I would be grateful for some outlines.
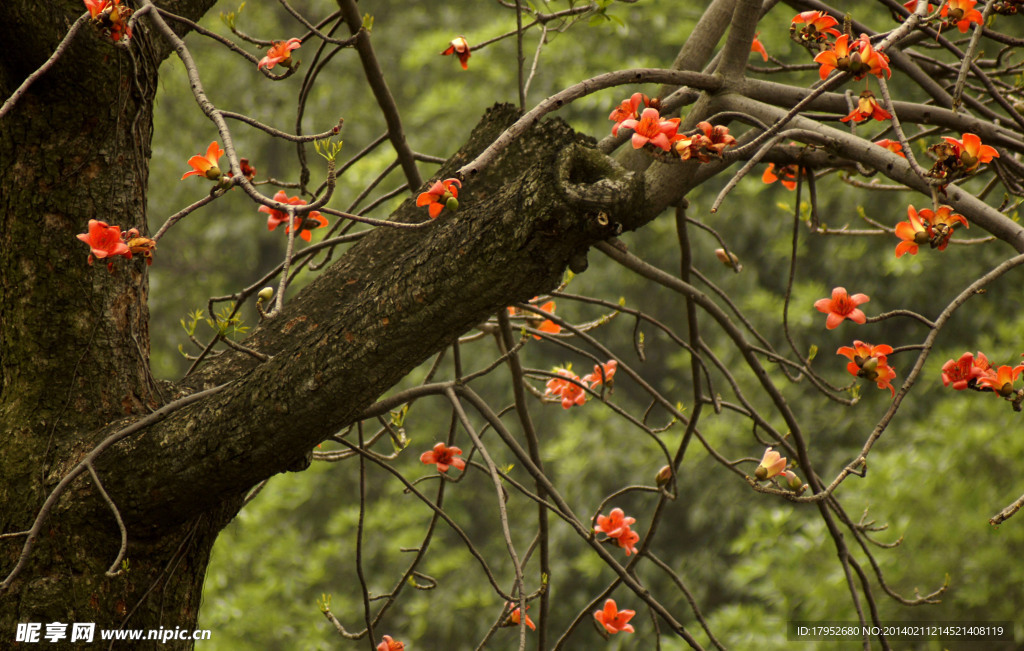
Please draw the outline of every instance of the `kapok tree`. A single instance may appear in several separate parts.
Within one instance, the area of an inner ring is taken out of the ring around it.
[[[502,577],[480,556],[481,575],[507,605],[492,621],[519,626],[519,647],[564,648],[593,620],[602,634],[676,635],[696,648],[721,645],[692,599],[683,608],[647,588],[635,569],[648,564],[686,592],[685,578],[657,559],[657,526],[679,496],[677,480],[698,444],[722,465],[722,482],[746,482],[752,499],[810,503],[827,526],[861,622],[872,622],[881,593],[909,604],[933,602],[946,588],[908,599],[885,584],[866,528],[843,507],[842,486],[861,473],[873,448],[919,380],[938,333],[976,292],[1024,262],[1024,228],[1007,216],[1016,202],[988,203],[994,189],[1020,196],[1024,127],[1009,56],[978,58],[981,48],[1020,45],[1001,31],[1018,18],[1015,0],[898,3],[882,0],[886,20],[844,14],[816,1],[713,0],[673,61],[660,68],[610,71],[528,104],[524,41],[546,33],[608,9],[606,1],[543,10],[525,2],[501,2],[519,48],[519,102],[490,110],[447,161],[414,151],[375,54],[371,28],[354,0],[341,0],[329,16],[295,17],[295,32],[252,37],[232,23],[235,39],[221,38],[196,25],[212,0],[69,0],[47,3],[14,0],[0,4],[0,32],[9,46],[0,64],[0,245],[2,399],[0,410],[0,632],[28,636],[27,622],[94,621],[99,629],[194,629],[208,556],[218,533],[269,476],[327,458],[363,478],[370,470],[408,486],[439,526],[462,531],[444,505],[466,498],[452,478],[477,472],[491,483],[514,572]],[[866,287],[837,288],[813,305],[786,303],[777,331],[762,335],[705,271],[710,259],[693,246],[699,229],[719,241],[718,260],[739,272],[740,262],[715,216],[738,183],[780,182],[797,194],[793,241],[801,229],[800,198],[809,195],[809,233],[829,235],[816,210],[816,186],[841,180],[870,192],[881,188],[859,177],[877,174],[919,198],[901,208],[908,221],[878,221],[863,234],[892,233],[896,256],[956,255],[962,230],[983,231],[1004,258],[928,316],[900,309],[868,317]],[[281,264],[272,275],[238,288],[188,375],[175,383],[157,382],[149,372],[147,270],[174,241],[175,223],[200,216],[228,192],[245,193],[284,240]],[[313,135],[291,134],[210,102],[184,35],[215,38],[260,83],[321,83],[333,66],[361,67],[389,128],[377,146],[390,147],[409,199],[385,219],[340,210],[336,175],[362,163],[362,153],[339,165],[340,110]],[[544,468],[551,463],[533,424],[536,412],[602,408],[644,438],[655,476],[623,478],[623,487],[597,503],[573,504]],[[836,360],[813,361],[790,330],[785,315],[816,308],[827,315],[824,327],[860,328],[840,350],[850,374],[887,390],[893,400],[841,472],[820,476],[802,420],[808,409],[852,407],[851,388],[832,385]],[[210,184],[207,196],[172,215],[146,215],[146,194],[158,63],[172,55],[186,65],[192,94],[219,136],[183,166],[184,181]],[[601,329],[565,320],[555,308],[573,302],[644,324],[692,359],[687,397],[648,382],[630,342],[602,341]],[[684,308],[675,324],[658,321],[636,306],[565,293],[564,271],[585,272],[591,248],[599,259],[678,295]],[[567,578],[553,574],[549,545],[555,527],[575,533],[579,550],[607,564],[607,587],[567,619],[553,617],[551,596]],[[364,612],[326,614],[353,646],[400,650],[404,634],[388,627],[388,610],[401,607],[403,587],[432,550],[429,533],[384,600],[363,590]],[[1019,366],[990,362],[980,351],[946,363],[941,381],[1020,410]],[[233,144],[239,128],[299,145],[292,185],[275,188]],[[429,358],[466,348],[475,330],[493,340],[493,361],[389,395],[387,391]],[[658,219],[675,221],[682,264],[674,273],[652,266],[615,238]],[[446,402],[456,424],[445,441],[405,449],[401,406],[428,399]],[[549,113],[609,87],[619,89],[611,134],[581,134]],[[758,33],[759,19],[768,12],[792,15],[789,36],[807,51],[804,61],[749,67],[752,50],[766,61],[777,34]],[[537,550],[529,564],[514,544],[505,517],[505,498],[537,502]],[[685,433],[670,449],[660,428],[613,400],[612,383],[630,384]],[[717,445],[701,433],[712,418],[734,418],[752,432],[745,446]],[[591,373],[531,368],[529,359],[540,339]],[[514,408],[502,412],[473,389],[481,376],[504,376]],[[688,210],[687,194],[716,175],[730,179],[709,210]],[[432,497],[392,464],[395,454],[420,457],[420,472],[438,472]],[[241,343],[227,336],[236,309],[254,300],[263,319]],[[455,33],[446,50],[468,71],[488,50]],[[920,341],[896,347],[886,340],[886,324],[905,317],[920,324]],[[803,379],[823,394],[819,403],[796,406],[786,396]],[[626,493],[642,493],[649,509],[628,514],[614,504]],[[311,144],[324,159],[325,183],[309,185]],[[522,474],[512,476],[491,459],[496,448],[508,448]],[[743,361],[743,369],[725,366],[702,332]],[[315,266],[324,268],[301,293],[288,290],[295,277]],[[630,620],[639,608],[653,613],[660,630]],[[1019,501],[992,519],[997,524],[1017,511]],[[315,451],[327,439],[341,451]],[[299,56],[317,61],[301,73]]]

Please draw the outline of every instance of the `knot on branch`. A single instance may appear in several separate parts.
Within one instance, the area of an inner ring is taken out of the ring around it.
[[[598,150],[575,142],[561,151],[556,161],[556,184],[568,202],[580,207],[602,210],[613,215],[639,200],[643,196],[642,177],[627,170],[616,161]]]

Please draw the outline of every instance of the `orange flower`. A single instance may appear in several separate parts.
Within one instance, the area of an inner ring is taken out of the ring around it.
[[[625,550],[627,556],[638,552],[635,546],[639,539],[639,534],[627,527],[620,536],[615,538],[619,547]]]
[[[969,224],[963,215],[956,213],[952,213],[952,207],[947,205],[941,205],[936,212],[926,209],[920,210],[920,216],[928,220],[928,231],[931,246],[941,251],[946,248],[953,232],[954,225],[958,223],[963,224],[965,228],[969,228]]]
[[[770,446],[766,450],[760,463],[755,471],[755,477],[759,480],[765,480],[780,474],[786,467],[787,463],[787,459],[782,457],[779,453],[774,451]]]
[[[279,63],[285,67],[291,67],[291,51],[299,48],[302,43],[300,38],[292,38],[287,41],[274,42],[264,57],[258,62],[258,69],[265,67],[269,70]]]
[[[633,94],[629,100],[625,100],[610,113],[609,118],[615,122],[612,128],[612,135],[616,136],[623,121],[630,119],[637,119],[640,115],[640,105],[649,106],[651,103],[650,97],[638,92]]]
[[[458,207],[457,199],[461,183],[458,179],[450,178],[443,181],[436,181],[429,190],[420,194],[416,202],[416,206],[429,206],[428,212],[431,219],[437,218],[445,207],[454,212]]]
[[[102,259],[110,257],[123,256],[130,259],[131,251],[122,239],[121,231],[119,226],[110,226],[106,223],[91,218],[88,223],[88,232],[75,236],[81,241],[89,245],[91,252],[88,258],[88,264],[93,264],[94,258]],[[107,268],[112,270],[114,264],[110,261]]]
[[[910,0],[904,3],[904,7],[908,12],[913,13],[916,8],[918,0]],[[931,13],[934,8],[930,1],[927,5],[926,13]]]
[[[889,59],[885,54],[874,50],[866,34],[863,34],[851,44],[849,40],[849,35],[843,34],[836,41],[830,49],[822,52],[815,56],[814,61],[820,64],[819,77],[824,80],[834,70],[846,71],[852,73],[855,79],[862,79],[865,75],[870,74],[880,77],[884,74],[891,78],[891,71],[888,65]]]
[[[987,375],[996,375],[991,371],[989,363],[984,354],[979,351],[976,360],[971,353],[966,352],[957,360],[950,359],[942,366],[941,373],[943,384],[947,387],[951,385],[953,389],[958,391],[976,387],[978,380]]]
[[[561,330],[561,326],[555,323],[549,319],[545,319],[538,328],[540,331],[553,334],[558,334]],[[556,307],[555,301],[548,301],[540,307],[540,310],[549,314],[554,314]],[[533,335],[534,339],[539,340],[543,337],[539,335]]]
[[[621,632],[633,633],[634,629],[632,625],[628,624],[629,620],[635,615],[635,611],[631,610],[618,610],[616,602],[610,598],[605,601],[604,608],[593,613],[595,619],[611,634],[615,634]]]
[[[999,367],[998,371],[994,374],[984,376],[979,379],[979,384],[990,389],[1000,396],[1005,398],[1011,396],[1015,393],[1013,383],[1024,369],[1024,365],[1013,367],[1004,365]]]
[[[839,23],[836,19],[820,11],[806,11],[795,16],[791,22],[790,32],[792,37],[802,44],[819,43],[827,40],[829,35],[839,38],[840,32],[833,27]],[[799,23],[805,25],[797,36],[796,27]]]
[[[882,77],[883,73],[887,78],[891,78],[892,74],[889,65],[889,57],[883,53],[874,50],[866,34],[862,34],[860,38],[861,46],[860,52],[851,56],[851,61],[852,65],[851,70],[854,74],[856,79],[860,79],[867,74],[871,74],[877,77]],[[858,56],[860,60],[860,65],[857,64]]]
[[[295,215],[294,220],[286,228],[285,233],[290,232],[293,225],[297,228],[299,237],[308,242],[312,239],[310,230],[327,226],[329,222],[317,211],[311,211],[303,215]],[[288,213],[263,205],[258,208],[259,212],[268,213],[268,230],[273,231],[282,223],[288,221],[289,217]],[[273,198],[277,202],[289,205],[302,206],[308,203],[298,197],[288,197],[284,190],[279,190]]]
[[[795,190],[797,186],[798,169],[795,164],[791,164],[783,166],[776,171],[774,162],[769,164],[762,176],[763,183],[770,184],[781,180],[781,184],[789,190]]]
[[[679,136],[674,146],[683,161],[694,157],[705,163],[710,160],[708,152],[713,156],[721,157],[721,152],[727,147],[735,145],[736,139],[730,135],[728,127],[720,125],[714,127],[705,120],[697,124],[698,132],[685,136]]]
[[[573,406],[586,404],[586,393],[580,383],[581,379],[567,368],[556,368],[555,371],[558,377],[550,379],[546,384],[545,395],[557,396],[561,398],[562,407],[567,410]]]
[[[630,530],[630,525],[636,522],[635,518],[626,516],[621,508],[614,508],[607,516],[597,515],[597,526],[593,528],[595,533],[603,533],[612,538],[617,538]]]
[[[892,118],[892,115],[885,110],[879,105],[872,92],[866,89],[862,91],[859,98],[857,107],[848,115],[839,121],[844,122],[853,121],[859,123],[869,118],[880,121]]]
[[[441,55],[449,55],[456,54],[463,70],[468,70],[468,61],[471,55],[470,46],[464,37],[460,36],[451,40],[448,48],[441,53]]]
[[[517,626],[521,623],[520,607],[514,607],[510,614],[502,624],[502,626]],[[525,625],[532,630],[537,630],[535,625],[527,613],[525,620]],[[509,602],[506,607],[512,607],[515,605]],[[527,605],[527,610],[530,608]]]
[[[751,52],[755,52],[760,54],[765,62],[769,61],[768,60],[768,55],[765,48],[758,38],[760,32],[757,32],[752,42],[751,47]]]
[[[449,467],[454,467],[461,471],[465,469],[465,461],[457,457],[463,453],[460,448],[453,446],[446,446],[442,441],[435,445],[431,451],[425,452],[420,456],[420,461],[425,464],[436,464],[438,472],[447,473]]]
[[[121,235],[129,249],[129,254],[124,257],[130,259],[134,255],[138,255],[145,258],[147,265],[152,265],[152,253],[156,246],[155,240],[146,237],[142,237],[137,229],[133,228]]]
[[[671,144],[677,133],[679,118],[662,119],[657,109],[648,107],[642,112],[640,120],[632,119],[625,119],[619,126],[634,130],[631,143],[635,149],[640,149],[649,143],[666,151],[671,150]]]
[[[908,208],[908,215],[909,221],[898,223],[895,228],[895,234],[903,241],[897,245],[894,256],[898,258],[907,253],[917,255],[919,245],[930,242],[930,237],[927,228],[912,204]]]
[[[405,645],[403,642],[395,640],[390,635],[384,635],[381,643],[376,646],[376,651],[404,651]]]
[[[813,61],[820,64],[819,75],[822,80],[828,77],[832,70],[847,70],[849,67],[849,59],[851,52],[849,45],[849,35],[843,33],[830,48],[830,49],[823,51],[814,57]]]
[[[949,0],[941,7],[940,16],[955,24],[961,33],[967,32],[971,23],[982,24],[982,15],[978,10],[973,8],[976,4],[976,0]]]
[[[587,375],[582,378],[582,381],[589,384],[593,388],[600,386],[603,382],[610,386],[614,383],[614,376],[616,372],[618,363],[615,360],[611,360],[605,364],[599,365],[595,365],[593,373]]]
[[[219,158],[225,153],[218,145],[217,140],[210,143],[205,156],[195,155],[188,160],[188,164],[193,168],[192,171],[186,172],[181,178],[182,180],[191,176],[201,176],[212,181],[220,181],[222,172],[219,167]]]
[[[966,173],[973,171],[982,163],[989,163],[994,157],[999,157],[999,152],[992,147],[982,144],[980,138],[972,133],[964,133],[961,140],[950,137],[942,137],[946,142],[953,146],[954,153]]]
[[[820,299],[813,304],[818,311],[828,314],[826,325],[826,329],[835,329],[844,319],[849,318],[856,323],[861,324],[865,323],[867,316],[857,307],[870,300],[868,296],[860,293],[850,296],[843,287],[837,287],[832,290],[831,298]]]
[[[132,32],[128,24],[128,20],[133,12],[131,8],[120,6],[121,0],[84,0],[84,4],[93,20],[110,39],[115,42],[119,41],[123,38],[128,39],[132,38]]]
[[[888,139],[882,139],[873,143],[880,146],[881,146],[895,153],[901,157],[906,158],[905,154],[903,153],[901,144],[899,142]],[[918,0],[911,0],[915,2]]]
[[[892,347],[884,344],[880,345],[873,345],[855,340],[853,348],[844,346],[837,350],[837,354],[845,355],[851,360],[847,365],[848,372],[857,377],[863,378],[876,383],[879,388],[888,388],[894,396],[895,390],[890,383],[895,376],[895,372],[887,363],[887,355],[893,352]]]

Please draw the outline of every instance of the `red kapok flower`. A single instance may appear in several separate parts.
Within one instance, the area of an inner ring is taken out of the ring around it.
[[[869,90],[865,89],[861,93],[857,103],[857,107],[849,114],[839,121],[844,122],[853,121],[859,123],[869,118],[880,121],[892,118],[892,115],[882,108],[878,103],[873,93]]]
[[[456,54],[463,70],[468,70],[468,61],[471,55],[470,46],[464,37],[460,36],[451,40],[448,48],[443,51],[440,55],[449,55]]]
[[[582,381],[589,384],[592,389],[604,383],[610,386],[614,383],[614,376],[616,372],[618,362],[615,360],[611,360],[605,364],[599,365],[595,365],[593,373],[587,375],[582,378]]]
[[[869,74],[880,77],[884,74],[891,78],[891,71],[888,65],[889,59],[885,54],[874,50],[866,34],[862,34],[860,38],[850,43],[848,34],[843,34],[836,41],[830,49],[822,52],[815,56],[814,61],[820,64],[819,75],[821,79],[825,79],[834,70],[848,71],[858,80]]]
[[[222,173],[219,167],[219,158],[224,155],[224,150],[219,147],[217,140],[210,143],[205,156],[195,155],[188,160],[188,164],[193,168],[192,171],[186,172],[181,178],[182,180],[191,176],[201,176],[212,181],[220,181]]]
[[[920,216],[927,220],[928,231],[931,246],[941,251],[946,248],[953,232],[954,226],[958,223],[963,224],[965,228],[969,228],[969,224],[963,215],[956,213],[952,213],[952,206],[942,205],[934,213],[927,209],[920,210]]]
[[[766,450],[760,463],[755,471],[755,477],[760,480],[765,480],[781,473],[786,468],[787,460],[769,446]]]
[[[902,240],[896,247],[894,256],[898,258],[906,254],[916,255],[920,244],[928,243],[931,239],[927,228],[912,204],[908,208],[908,215],[909,221],[897,223],[894,234]]]
[[[93,264],[94,258],[103,259],[108,257],[123,256],[131,258],[131,251],[122,239],[121,231],[119,226],[111,226],[104,222],[93,219],[88,221],[88,232],[75,236],[89,246],[91,251],[88,260],[89,265]],[[112,263],[107,266],[112,268]]]
[[[141,236],[137,229],[133,228],[121,235],[125,241],[126,245],[129,249],[129,253],[125,257],[129,259],[134,255],[138,255],[145,258],[147,265],[152,265],[152,253],[156,246],[155,240]]]
[[[827,40],[829,35],[836,37],[840,37],[840,32],[833,27],[839,23],[836,19],[820,11],[806,11],[795,16],[791,22],[790,31],[792,38],[803,44],[819,43]],[[804,25],[797,36],[796,28],[799,23]]]
[[[639,534],[626,527],[622,534],[616,537],[615,538],[619,547],[625,550],[627,556],[637,552],[636,543],[639,542]]]
[[[518,626],[521,622],[520,608],[516,606],[502,624],[502,626]],[[525,620],[525,625],[532,630],[537,630],[535,625],[527,613]],[[506,607],[512,607],[514,604],[509,603]],[[528,611],[529,606],[525,607]]]
[[[616,136],[623,121],[630,119],[637,119],[640,115],[640,105],[647,106],[651,103],[650,98],[644,94],[637,92],[632,95],[629,100],[625,100],[609,114],[609,119],[615,122],[612,128],[612,135]]]
[[[457,457],[462,454],[462,450],[455,446],[447,446],[442,441],[435,445],[431,451],[425,452],[420,456],[420,461],[425,464],[436,464],[438,472],[447,473],[448,469],[453,466],[459,470],[465,470],[465,461]]]
[[[303,215],[295,215],[293,222],[286,226],[286,234],[294,225],[298,230],[298,236],[308,242],[312,239],[310,230],[327,226],[329,222],[317,211],[311,211]],[[262,204],[257,210],[268,214],[267,226],[270,231],[275,230],[280,224],[288,221],[289,217],[288,213]],[[277,202],[289,205],[302,206],[308,203],[298,197],[288,197],[284,190],[279,190],[273,198]]]
[[[676,136],[674,147],[683,161],[692,158],[696,158],[703,162],[708,162],[711,155],[721,158],[721,152],[727,147],[735,145],[736,139],[730,135],[728,127],[723,125],[713,126],[704,120],[696,125],[698,130],[693,134]]]
[[[555,323],[549,319],[545,319],[538,327],[540,331],[552,334],[558,334],[561,330],[561,326]],[[549,301],[542,305],[539,309],[549,314],[555,314],[556,305],[555,301]],[[539,340],[543,337],[539,335],[532,335],[535,339]]]
[[[860,293],[850,296],[843,287],[837,287],[832,290],[831,298],[820,299],[813,304],[818,311],[828,314],[826,325],[826,329],[835,329],[844,319],[849,318],[856,323],[861,324],[865,323],[867,316],[857,307],[870,300],[868,296]]]
[[[594,611],[593,616],[611,634],[616,634],[622,632],[633,633],[634,629],[632,625],[628,624],[629,620],[634,617],[636,611],[630,610],[618,610],[616,602],[610,598],[606,600],[603,610]]]
[[[882,139],[873,143],[880,146],[881,146],[896,154],[901,157],[906,158],[906,157],[902,150],[902,146],[899,141],[896,141],[888,139]],[[915,2],[918,0],[911,0]]]
[[[768,60],[768,55],[764,46],[760,41],[758,37],[760,33],[756,33],[751,45],[751,52],[755,52],[761,55],[761,56],[766,63]]]
[[[403,642],[395,640],[390,635],[383,635],[383,641],[375,647],[377,651],[402,651],[406,648]]]
[[[887,355],[894,351],[890,345],[874,345],[855,340],[854,347],[841,347],[837,350],[837,354],[845,355],[851,360],[847,365],[848,372],[857,377],[861,377],[876,383],[879,388],[888,388],[894,396],[895,390],[890,383],[895,376],[895,372],[887,363]]]
[[[291,67],[291,51],[300,48],[302,43],[300,38],[292,38],[286,41],[274,42],[264,57],[258,62],[258,69],[265,67],[269,70],[279,63],[285,67]]]
[[[567,410],[573,406],[586,404],[586,393],[581,385],[581,379],[568,368],[554,368],[558,377],[552,378],[546,383],[545,395],[557,396],[561,398],[562,407]]]
[[[910,0],[902,5],[908,12],[913,13],[915,12],[918,0]],[[927,5],[926,13],[931,13],[934,8],[930,1]]]
[[[988,163],[995,157],[999,157],[999,152],[992,147],[982,144],[980,138],[972,133],[964,133],[961,140],[950,137],[942,137],[946,142],[953,146],[955,155],[966,172],[970,172],[977,168],[981,163]]]
[[[849,68],[849,59],[851,52],[849,45],[849,35],[843,33],[830,48],[830,49],[823,51],[814,57],[813,61],[820,64],[819,75],[823,81],[834,69],[845,70]]]
[[[994,374],[984,376],[979,379],[978,383],[983,386],[988,387],[998,395],[1005,398],[1013,395],[1015,391],[1013,383],[1024,369],[1024,365],[1013,367],[1005,365],[999,367],[998,371]]]
[[[625,516],[624,511],[620,508],[614,508],[608,516],[598,515],[596,520],[598,525],[594,529],[594,533],[603,533],[612,538],[616,538],[622,535],[629,530],[630,525],[636,521],[634,517]]]
[[[940,11],[940,16],[949,21],[955,23],[961,33],[967,32],[971,23],[982,24],[982,15],[978,10],[973,8],[976,4],[976,0],[948,0],[942,7]]]
[[[122,37],[128,39],[132,38],[132,32],[128,24],[128,20],[133,12],[131,8],[120,6],[121,0],[84,0],[84,4],[89,12],[91,17],[108,36],[114,42],[120,41]]]
[[[776,170],[774,162],[769,164],[762,176],[762,182],[766,184],[770,184],[778,181],[789,190],[795,190],[797,186],[798,168],[795,164],[791,164],[783,166]]]
[[[976,386],[978,380],[986,375],[990,369],[987,358],[979,351],[977,361],[971,353],[966,352],[957,360],[950,359],[942,366],[941,373],[943,385],[947,387],[951,385],[954,390],[964,390],[972,386]]]
[[[416,202],[416,206],[429,206],[428,212],[431,219],[437,218],[445,207],[454,212],[458,207],[457,199],[461,182],[453,177],[442,181],[436,181],[427,191],[420,194]]]
[[[679,120],[678,118],[662,119],[657,109],[648,107],[642,112],[640,120],[632,119],[627,119],[620,123],[621,127],[633,129],[632,144],[635,149],[640,149],[649,142],[665,151],[670,151],[672,141],[677,132]]]

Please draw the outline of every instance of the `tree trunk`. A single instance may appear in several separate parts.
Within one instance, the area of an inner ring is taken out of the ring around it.
[[[613,167],[560,120],[537,124],[462,189],[459,210],[418,229],[379,228],[358,243],[250,337],[246,345],[273,357],[264,363],[242,353],[227,353],[178,385],[160,392],[148,372],[147,283],[144,261],[137,258],[108,273],[104,264],[86,265],[86,249],[74,239],[92,218],[145,231],[146,188],[156,63],[167,49],[151,45],[141,23],[128,50],[112,46],[86,24],[54,69],[37,81],[0,125],[0,247],[2,396],[0,400],[0,534],[26,532],[56,484],[104,438],[150,413],[162,403],[211,387],[226,386],[114,444],[92,464],[128,530],[126,563],[110,569],[122,541],[114,513],[87,472],[77,479],[55,504],[16,579],[0,595],[0,634],[8,641],[20,623],[95,623],[99,629],[195,630],[204,574],[212,544],[253,484],[300,463],[318,442],[359,419],[367,406],[419,364],[496,311],[557,286],[568,263],[582,270],[588,246],[610,235],[627,214],[642,214],[643,182]],[[22,14],[22,9],[58,11],[43,4],[8,2],[0,6],[0,35],[29,32],[25,47],[0,62],[0,87],[4,98],[53,51],[74,16]],[[468,162],[518,116],[513,108],[493,108],[441,173],[442,178]],[[18,563],[26,536],[0,538],[0,582]],[[391,218],[409,223],[424,220],[426,211],[407,201]],[[167,644],[132,642],[130,648],[192,648],[192,640],[173,640]],[[207,8],[201,3],[175,3],[195,17]]]

